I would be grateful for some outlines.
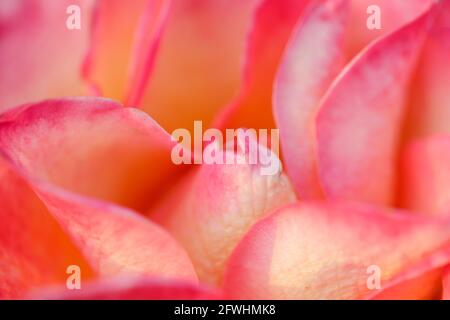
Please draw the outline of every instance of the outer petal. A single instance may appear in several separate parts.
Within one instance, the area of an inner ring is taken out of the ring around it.
[[[419,68],[415,77],[414,85],[410,99],[411,103],[407,131],[407,138],[414,137],[421,137],[437,133],[450,133],[450,66],[448,62],[450,55],[450,1],[446,0],[440,2],[440,6],[437,12],[437,20],[429,34],[419,64]]]
[[[348,11],[347,0],[330,0],[317,3],[308,11],[300,22],[292,36],[283,58],[275,81],[274,100],[274,113],[277,125],[280,130],[281,141],[288,172],[294,183],[298,194],[302,197],[319,197],[322,193],[317,175],[316,166],[314,122],[320,100],[339,71],[344,61],[344,40]]]
[[[23,283],[29,281],[28,288],[38,284],[47,284],[61,281],[68,265],[77,264],[81,269],[83,280],[91,278],[92,270],[99,276],[111,276],[119,274],[137,274],[193,280],[197,277],[186,254],[172,238],[162,229],[129,210],[70,194],[38,181],[24,179],[1,157],[3,175],[1,182],[3,195],[1,203],[3,218],[0,264],[4,266],[5,274],[1,274],[0,282],[7,296],[17,296],[27,289]],[[68,240],[60,228],[65,231],[72,241]],[[74,245],[82,253],[84,258],[74,249]],[[20,274],[15,277],[18,269]]]
[[[133,0],[125,3],[119,0],[99,0],[97,6],[96,16],[93,25],[93,35],[91,39],[91,47],[86,66],[85,73],[86,79],[99,90],[104,96],[120,100],[127,100],[127,106],[133,106],[137,104],[147,79],[150,74],[162,31],[170,4],[171,0]]]
[[[415,141],[407,145],[402,155],[402,160],[400,165],[400,169],[402,173],[400,189],[401,191],[401,206],[410,209],[434,215],[450,216],[450,136],[432,136],[428,138]]]
[[[88,263],[70,239],[49,213],[47,209],[36,195],[29,187],[25,181],[12,171],[6,161],[1,156],[0,161],[0,289],[0,299],[17,298],[23,296],[26,291],[34,287],[59,283],[64,283],[67,277],[66,270],[69,265],[78,265],[83,271],[83,278],[88,279],[92,277],[93,273]]]
[[[224,289],[235,298],[268,299],[288,298],[293,299],[353,299],[390,290],[395,278],[403,276],[403,281],[419,277],[430,271],[437,270],[448,263],[450,259],[450,224],[400,212],[385,214],[381,209],[352,204],[303,203],[286,208],[254,225],[232,254],[224,279]],[[380,272],[381,282],[381,290],[367,286],[374,272]],[[419,290],[408,293],[408,297],[422,297],[423,292]],[[439,290],[439,279],[427,293],[434,293]],[[409,282],[409,288],[416,288]],[[397,292],[406,292],[397,288]]]
[[[65,291],[49,290],[35,293],[31,298],[38,299],[75,300],[79,299],[88,300],[185,300],[200,300],[221,299],[222,297],[220,293],[214,290],[190,282],[180,281],[169,281],[156,278],[148,278],[142,277],[138,278],[129,277],[125,278],[118,278],[90,283],[80,290],[72,291]]]
[[[29,173],[43,180],[51,182],[75,192],[111,201],[142,210],[147,209],[157,196],[157,192],[163,191],[166,182],[177,169],[170,159],[170,152],[172,145],[170,136],[145,114],[136,109],[124,108],[113,101],[95,98],[79,98],[75,99],[49,100],[15,109],[0,118],[0,146],[10,158]]]
[[[166,130],[171,131],[177,128],[191,128],[193,120],[202,120],[205,127],[209,126],[214,115],[230,98],[234,93],[239,82],[240,60],[240,55],[243,49],[246,29],[255,6],[260,0],[174,0],[155,66],[154,73],[145,93],[141,104],[142,108],[158,121]]]
[[[258,8],[248,40],[241,87],[237,96],[215,120],[218,125],[225,128],[237,128],[241,127],[260,128],[275,128],[272,112],[272,88],[277,69],[285,46],[289,39],[290,35],[304,8],[309,1],[305,0],[264,0]]]
[[[387,204],[393,201],[396,180],[395,169],[397,151],[404,112],[405,98],[411,73],[415,65],[416,57],[420,50],[430,18],[428,11],[412,23],[398,30],[370,46],[352,62],[334,83],[324,98],[317,118],[318,160],[319,175],[326,195],[332,198],[353,199],[383,204]]]
[[[89,39],[89,24],[93,6],[93,0],[65,0],[57,1],[35,0],[2,0],[0,6],[0,110],[4,110],[19,104],[35,100],[70,95],[78,95],[82,93],[81,69],[83,60],[88,47]],[[70,15],[65,12],[70,5],[78,5],[81,10],[81,30],[69,30],[66,26],[66,21]]]
[[[194,264],[200,280],[213,284],[218,284],[222,277],[224,265],[235,246],[252,224],[278,207],[295,200],[294,192],[287,178],[279,171],[274,175],[262,175],[261,164],[249,164],[248,159],[246,164],[204,164],[185,178],[175,190],[164,200],[163,205],[152,217],[161,224],[182,243],[187,250]],[[225,157],[237,157],[242,160],[247,156],[243,153],[234,154],[231,150],[221,154]],[[259,152],[268,152],[264,147],[259,146]]]

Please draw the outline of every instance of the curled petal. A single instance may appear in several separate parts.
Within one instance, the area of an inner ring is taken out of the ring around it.
[[[344,61],[344,38],[348,13],[348,1],[341,1],[329,0],[323,2],[315,3],[300,21],[292,36],[283,58],[275,81],[274,100],[274,113],[277,126],[280,130],[282,147],[288,172],[294,183],[298,194],[302,197],[318,197],[322,194],[317,175],[315,148],[314,122],[320,100],[339,71]]]
[[[433,220],[404,212],[385,212],[381,209],[357,204],[331,203],[303,203],[285,208],[255,224],[239,244],[231,256],[224,278],[224,287],[226,292],[235,298],[254,299],[349,299],[364,298],[375,293],[380,294],[386,291],[392,294],[393,284],[399,285],[398,278],[407,283],[408,287],[419,289],[408,293],[408,297],[422,297],[423,293],[420,287],[414,285],[414,279],[422,280],[424,275],[436,281],[429,284],[433,290],[426,291],[434,295],[440,286],[440,280],[429,273],[448,264],[450,259],[450,225],[448,221]],[[405,293],[404,288],[397,287],[397,293]]]
[[[49,289],[45,291],[36,292],[30,297],[34,299],[79,300],[178,300],[214,300],[222,298],[221,292],[190,282],[183,281],[163,280],[157,278],[133,277],[121,278],[123,277],[93,282],[88,284],[80,290],[70,291],[61,291]]]
[[[25,290],[23,282],[30,283],[28,289],[36,285],[32,280],[41,281],[40,285],[62,282],[62,277],[69,265],[78,265],[84,280],[94,276],[112,276],[122,274],[134,274],[193,280],[197,279],[191,263],[185,252],[164,230],[132,211],[109,204],[71,194],[44,183],[27,177],[11,164],[2,158],[2,193],[11,192],[1,197],[1,211],[3,215],[2,233],[0,264],[6,266],[10,273],[2,274],[0,281],[2,287],[6,287],[5,293],[13,296]],[[12,272],[15,268],[22,273]],[[9,276],[18,274],[17,279]]]
[[[401,206],[413,210],[426,213],[431,215],[450,216],[450,136],[446,135],[439,135],[414,141],[407,145],[402,155],[402,160],[400,165],[400,169],[402,173],[400,189],[401,191]]]
[[[411,23],[374,43],[359,55],[336,80],[323,99],[316,121],[318,162],[319,177],[325,193],[330,198],[364,201],[381,204],[390,204],[393,200],[396,180],[395,167],[398,156],[397,152],[404,115],[405,99],[414,66],[430,21],[430,10]]]
[[[81,70],[84,58],[88,49],[89,39],[89,25],[93,10],[93,0],[69,0],[53,1],[37,0],[33,1],[23,0],[2,0],[0,6],[0,111],[8,109],[22,103],[61,96],[76,95],[82,94],[84,90],[81,78]],[[70,16],[78,13],[80,18],[80,29],[69,29],[66,24],[72,27]]]
[[[144,210],[155,200],[157,192],[164,190],[165,182],[178,170],[169,157],[172,145],[171,137],[144,113],[136,109],[126,108],[112,101],[98,98],[77,98],[73,99],[47,100],[36,104],[23,106],[5,114],[0,119],[0,146],[7,155],[27,172],[40,179],[50,182],[74,192],[115,202],[135,209]]]
[[[227,151],[219,154],[225,158],[232,158],[236,156],[243,163],[225,164],[205,164],[190,173],[168,197],[152,216],[155,220],[165,227],[187,250],[194,264],[200,280],[213,284],[218,284],[222,277],[224,265],[235,246],[248,229],[259,219],[279,207],[295,200],[295,196],[291,186],[285,175],[278,171],[271,175],[262,175],[261,164],[249,164],[249,160],[245,161],[245,154]],[[263,146],[258,146],[259,152],[268,152]]]

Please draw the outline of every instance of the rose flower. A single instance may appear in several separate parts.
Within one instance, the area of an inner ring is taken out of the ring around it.
[[[450,31],[450,0],[130,0],[1,0],[0,9],[0,299],[122,299],[441,299],[450,297]],[[200,144],[204,156],[210,146],[222,146],[206,135],[231,129],[278,130],[281,149],[278,159],[277,140],[265,143],[247,136],[232,136],[238,145],[214,149],[215,157],[243,160],[229,163],[174,163],[174,149],[193,159],[199,154],[170,134],[180,128],[197,138],[193,124],[200,122],[204,131]],[[263,155],[275,155],[278,165],[272,174],[261,174]],[[252,145],[261,161],[250,163]]]

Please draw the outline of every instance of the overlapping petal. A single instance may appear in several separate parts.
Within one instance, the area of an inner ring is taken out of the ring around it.
[[[323,99],[316,121],[317,135],[318,169],[321,183],[326,195],[331,198],[364,201],[381,204],[391,204],[395,197],[394,193],[397,179],[395,169],[403,124],[407,94],[412,73],[435,8],[434,6],[411,23],[381,39],[364,50],[346,69],[336,80]]]
[[[89,27],[93,9],[94,0],[66,0],[56,1],[34,0],[3,0],[0,5],[0,110],[5,110],[20,104],[38,100],[71,95],[78,95],[84,93],[84,87],[81,77],[81,69],[89,44]],[[80,29],[69,29],[66,25],[69,13],[73,14],[72,10],[66,11],[71,6],[78,6],[80,10]]]
[[[265,299],[269,298],[276,299],[288,298],[293,299],[352,299],[384,294],[392,296],[395,289],[395,298],[405,298],[401,294],[407,294],[408,298],[433,297],[439,293],[440,279],[435,273],[448,263],[450,258],[450,225],[448,221],[434,220],[404,212],[391,212],[380,208],[357,204],[333,203],[303,203],[283,209],[254,225],[237,247],[231,256],[224,279],[225,290],[235,298]],[[417,286],[417,281],[423,281],[424,277],[435,282],[428,282],[428,288]],[[380,287],[374,280],[376,276],[380,277]]]
[[[2,215],[0,253],[1,274],[0,283],[2,295],[7,298],[21,297],[29,290],[38,285],[60,284],[65,283],[67,267],[77,265],[81,271],[82,281],[88,280],[94,276],[113,276],[121,274],[133,274],[182,279],[196,281],[196,276],[191,263],[185,252],[164,230],[130,210],[96,200],[89,199],[66,192],[51,185],[28,177],[2,156],[1,160],[2,168],[0,211]]]
[[[325,93],[332,81],[341,69],[344,62],[344,38],[348,17],[348,1],[341,1],[329,0],[316,3],[305,14],[294,31],[283,58],[275,80],[274,97],[274,114],[277,126],[280,130],[283,154],[289,175],[295,185],[298,194],[302,197],[319,197],[322,193],[317,174],[315,147],[315,117],[317,113],[320,100]]]
[[[263,175],[261,170],[263,166],[261,163],[253,164],[249,162],[249,149],[247,153],[240,151],[236,153],[229,150],[224,153],[220,149],[216,151],[225,159],[236,159],[234,163],[226,164],[204,164],[191,172],[163,202],[163,204],[151,217],[166,228],[187,250],[193,262],[200,279],[211,284],[219,284],[223,273],[224,265],[235,246],[245,233],[257,220],[283,205],[295,201],[295,195],[293,189],[285,175],[280,172],[281,168],[277,167],[273,175]],[[257,151],[261,154],[267,154],[268,150],[259,144]]]
[[[0,146],[9,157],[31,175],[78,193],[107,200],[140,210],[145,210],[157,199],[166,186],[170,185],[170,180],[183,167],[177,167],[171,162],[170,153],[173,144],[169,135],[144,113],[136,109],[126,108],[110,100],[98,98],[78,98],[72,99],[48,100],[14,109],[0,118]]]

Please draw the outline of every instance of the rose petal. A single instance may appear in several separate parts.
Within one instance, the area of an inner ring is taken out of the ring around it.
[[[314,121],[319,102],[323,95],[342,66],[344,60],[343,49],[348,11],[347,1],[328,0],[323,2],[317,3],[308,10],[294,31],[281,63],[275,82],[274,97],[274,116],[280,132],[282,149],[284,153],[287,170],[296,188],[298,194],[302,197],[319,197],[322,193],[317,176],[316,167]]]
[[[437,11],[437,19],[428,35],[426,44],[420,59],[417,73],[414,80],[414,86],[411,92],[408,123],[407,130],[407,138],[416,138],[438,133],[450,133],[450,92],[449,88],[450,78],[450,66],[447,59],[450,55],[450,1],[440,1],[440,6]]]
[[[222,295],[218,292],[209,288],[189,282],[181,281],[171,281],[152,278],[139,278],[130,277],[126,278],[117,278],[89,283],[80,290],[68,291],[49,290],[34,293],[32,299],[71,300],[170,300],[212,300],[221,299]]]
[[[277,69],[283,53],[284,48],[288,41],[291,33],[303,10],[309,1],[305,0],[264,0],[258,8],[248,39],[241,87],[237,96],[217,117],[216,122],[218,126],[226,128],[237,128],[241,127],[258,128],[274,128],[275,126],[272,114],[272,88]]]
[[[93,8],[93,0],[71,0],[51,1],[39,0],[35,1],[19,0],[2,0],[0,6],[0,110],[5,110],[19,104],[36,100],[61,96],[82,94],[83,88],[80,73],[84,57],[88,47],[89,39],[89,23]],[[67,20],[71,15],[65,12],[70,5],[76,5],[80,7],[81,29],[69,30],[66,25]]]
[[[450,257],[450,223],[401,212],[385,212],[383,209],[355,204],[303,203],[283,209],[254,225],[232,254],[224,278],[224,287],[226,292],[235,298],[254,299],[354,299],[385,290],[390,289],[391,281],[405,273],[420,275],[449,263]],[[370,277],[375,275],[379,270],[381,290],[376,290]],[[440,286],[439,282],[434,284],[434,290]],[[420,291],[409,294],[421,295]]]
[[[0,299],[20,298],[28,290],[34,287],[65,282],[67,277],[66,268],[70,265],[78,265],[83,271],[83,278],[88,279],[93,275],[90,266],[63,230],[51,216],[47,209],[36,195],[29,187],[25,181],[12,171],[6,161],[0,156],[0,288]]]
[[[396,178],[395,171],[397,146],[399,142],[405,103],[405,98],[412,70],[421,47],[430,17],[430,10],[412,23],[377,41],[360,54],[346,69],[334,83],[324,98],[316,120],[317,132],[318,168],[321,182],[327,197],[363,201],[387,205],[393,201]]]
[[[407,145],[402,155],[402,160],[400,165],[401,173],[401,206],[412,210],[426,213],[431,215],[450,216],[450,136],[434,136],[414,141]]]
[[[76,264],[81,268],[83,281],[92,277],[92,270],[99,276],[112,276],[120,274],[138,274],[171,278],[195,280],[196,276],[191,263],[185,252],[164,230],[132,211],[109,204],[68,193],[44,183],[20,176],[18,170],[1,158],[2,168],[1,190],[3,194],[1,204],[3,218],[0,247],[0,264],[6,266],[3,270],[10,270],[1,275],[0,282],[2,289],[6,287],[5,291],[7,296],[17,296],[34,285],[61,282],[68,266]],[[71,243],[62,230],[71,238]],[[83,256],[72,246],[74,245]]]
[[[217,285],[221,279],[225,263],[234,247],[250,227],[260,218],[281,206],[295,200],[294,192],[287,178],[279,170],[273,175],[262,175],[262,164],[249,164],[248,158],[246,163],[222,164],[205,164],[190,173],[164,201],[162,206],[151,217],[167,229],[187,250],[192,260],[201,281]],[[243,161],[248,154],[240,153],[236,154],[231,151],[217,153],[225,157],[232,157],[236,156]],[[259,152],[267,152],[266,148],[259,146]]]
[[[233,95],[239,83],[239,76],[241,53],[243,49],[247,26],[255,6],[260,0],[243,1],[239,0],[228,1],[220,0],[174,0],[162,40],[151,81],[147,87],[140,106],[170,132],[177,128],[191,128],[193,120],[203,120],[205,128],[209,125],[214,115]]]
[[[133,208],[141,210],[147,209],[164,189],[173,173],[183,169],[174,165],[171,160],[170,153],[173,144],[170,136],[145,114],[137,109],[125,108],[113,101],[96,98],[78,98],[74,99],[50,100],[16,109],[0,118],[0,146],[8,156],[30,174],[43,180],[48,181],[75,192],[115,202]]]
[[[99,89],[104,96],[123,101],[126,100],[127,106],[135,106],[138,102],[144,86],[152,68],[168,9],[170,5],[170,0],[132,0],[124,7],[123,1],[117,0],[99,0],[93,27],[93,35],[91,39],[91,47],[85,71],[85,77],[93,85]]]

